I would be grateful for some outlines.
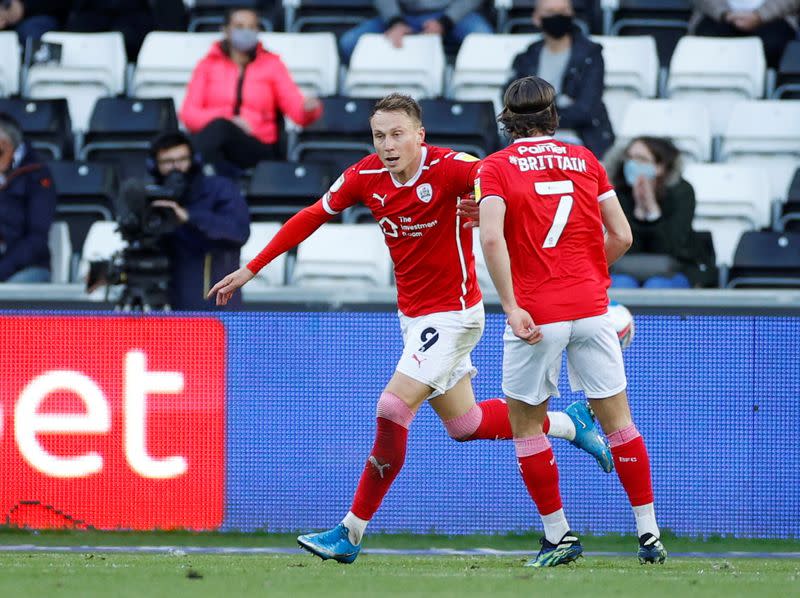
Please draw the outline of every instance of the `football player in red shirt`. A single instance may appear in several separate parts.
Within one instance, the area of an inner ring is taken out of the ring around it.
[[[528,565],[536,567],[559,565],[576,559],[583,552],[579,539],[572,534],[563,511],[558,483],[558,468],[543,427],[549,397],[559,396],[557,386],[563,353],[566,349],[572,390],[584,390],[609,441],[616,470],[633,507],[640,544],[638,554],[641,562],[664,562],[666,555],[655,518],[649,459],[644,442],[632,420],[625,389],[627,385],[619,340],[608,315],[609,265],[624,254],[632,242],[631,230],[602,165],[589,150],[552,139],[558,123],[553,86],[538,77],[526,77],[513,82],[506,91],[503,111],[499,118],[514,143],[483,160],[476,182],[476,198],[480,206],[481,243],[486,262],[508,320],[504,335],[503,390],[507,398],[519,469],[542,518],[545,532],[540,553]]]
[[[329,531],[298,537],[299,544],[318,556],[348,563],[357,557],[363,532],[404,463],[408,429],[420,405],[428,399],[452,438],[462,440],[512,438],[506,401],[494,399],[476,403],[470,381],[475,372],[469,357],[484,329],[484,309],[475,271],[471,229],[463,227],[457,199],[471,194],[479,161],[472,156],[425,144],[419,104],[408,96],[392,94],[378,101],[370,118],[376,152],[346,170],[319,201],[291,218],[251,263],[224,278],[211,289],[209,297],[216,295],[217,304],[225,304],[234,292],[277,256],[297,245],[335,215],[360,201],[367,206],[381,227],[394,264],[400,320],[405,346],[395,372],[378,401],[376,438],[359,483],[352,506],[341,524]],[[609,452],[584,402],[571,404],[565,413],[552,413],[548,419],[549,434],[564,437],[595,456],[607,472],[611,470]]]

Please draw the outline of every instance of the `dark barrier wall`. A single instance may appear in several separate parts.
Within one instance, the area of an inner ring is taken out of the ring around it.
[[[0,317],[0,364],[5,377],[0,390],[0,508],[10,524],[44,527],[65,526],[301,531],[331,527],[348,510],[352,493],[372,443],[375,403],[402,349],[397,317],[389,313],[303,313],[235,313],[218,317],[8,316]],[[654,473],[657,511],[661,525],[679,534],[779,538],[800,538],[800,319],[739,316],[638,316],[635,343],[625,352],[634,417],[649,446]],[[406,465],[371,526],[370,531],[464,533],[539,530],[538,517],[519,477],[510,441],[457,443],[449,439],[430,407],[424,406],[411,427]],[[582,532],[633,532],[633,518],[615,474],[603,474],[593,460],[562,440],[554,440],[566,512],[573,529]],[[500,395],[502,316],[489,314],[485,336],[472,357],[480,372],[474,386],[479,400]],[[551,402],[551,408],[561,409],[577,397],[567,391],[566,371],[562,371],[562,397]]]

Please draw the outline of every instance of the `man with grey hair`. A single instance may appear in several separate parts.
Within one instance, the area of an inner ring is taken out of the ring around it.
[[[0,112],[0,281],[16,283],[50,282],[48,235],[55,214],[56,196],[50,171],[29,148],[24,141],[21,127],[12,117]]]
[[[493,28],[479,11],[483,0],[374,0],[375,9],[380,16],[365,21],[342,35],[339,43],[342,60],[348,63],[360,36],[366,33],[384,33],[395,47],[401,47],[404,35],[416,33],[434,34],[443,36],[445,42],[460,44],[469,33],[493,33]]]

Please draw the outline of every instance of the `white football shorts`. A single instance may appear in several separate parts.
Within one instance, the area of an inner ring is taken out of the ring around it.
[[[599,316],[541,325],[543,340],[534,345],[529,345],[514,335],[507,324],[504,332],[503,377],[503,390],[506,396],[533,405],[539,405],[552,396],[559,397],[558,383],[562,364],[562,353],[566,348],[570,386],[573,391],[583,391],[589,399],[608,398],[626,389],[627,383],[619,340],[608,314]]]
[[[468,374],[473,377],[478,373],[472,364],[470,354],[482,336],[485,323],[484,305],[480,302],[467,310],[441,312],[412,318],[399,313],[401,327],[405,348],[395,370],[433,388],[434,392],[427,398],[433,398],[442,394],[454,387],[459,380]]]

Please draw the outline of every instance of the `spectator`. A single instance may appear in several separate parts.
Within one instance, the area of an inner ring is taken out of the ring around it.
[[[6,0],[0,3],[0,30],[15,29],[21,45],[25,46],[28,39],[37,40],[47,31],[61,29],[68,15],[70,7],[70,2],[54,2],[46,0]]]
[[[631,225],[633,233],[633,244],[628,254],[643,253],[668,255],[680,263],[680,272],[650,277],[641,285],[647,288],[688,288],[707,284],[716,277],[713,254],[709,256],[692,227],[695,210],[695,199],[693,187],[681,177],[682,163],[679,150],[667,139],[643,136],[632,140],[620,155],[611,155],[607,160],[607,169],[612,178],[621,205]],[[613,274],[612,287],[637,288],[641,283],[629,274]]]
[[[196,146],[206,162],[215,165],[220,172],[229,172],[232,166],[239,169],[250,168],[260,161],[276,158],[281,113],[285,114],[300,126],[308,125],[318,119],[322,113],[322,103],[315,97],[304,97],[278,55],[266,51],[258,41],[259,15],[251,9],[235,9],[227,12],[224,29],[225,38],[214,44],[208,54],[195,68],[180,113],[180,118],[188,130],[195,135]]]
[[[95,32],[120,31],[124,37],[128,61],[135,62],[140,48],[147,33],[155,28],[155,20],[151,1],[147,0],[75,0],[73,12],[67,24],[67,29],[76,32]]]
[[[380,16],[366,21],[344,33],[340,40],[340,50],[343,61],[348,64],[360,36],[366,33],[384,33],[395,47],[401,47],[403,36],[414,33],[423,33],[441,35],[447,43],[460,44],[469,33],[493,33],[493,29],[486,19],[478,12],[482,4],[482,0],[375,0],[375,7]]]
[[[534,43],[514,59],[512,81],[527,76],[535,75],[548,81],[556,89],[560,128],[559,138],[569,142],[582,143],[600,159],[613,144],[615,138],[607,112],[602,100],[604,88],[604,64],[601,46],[589,40],[573,23],[574,12],[571,0],[538,0],[532,17],[535,25],[542,30],[544,38]]]
[[[796,16],[800,10],[800,0],[695,0],[696,11],[693,21],[695,26],[691,29],[695,35],[726,37],[756,36],[761,38],[768,66],[777,69],[783,50],[787,43],[795,37],[795,30],[786,17]]]
[[[151,154],[155,168],[153,173],[157,183],[170,187],[178,196],[177,200],[155,200],[152,205],[159,205],[174,211],[179,223],[178,229],[165,238],[165,252],[170,258],[171,269],[170,292],[171,307],[180,310],[208,310],[210,306],[205,297],[213,283],[231,271],[239,268],[240,250],[249,237],[249,213],[247,204],[240,191],[232,181],[221,177],[205,176],[194,154],[191,142],[185,134],[175,131],[162,134],[152,143]]]
[[[56,195],[49,170],[28,147],[24,141],[19,124],[7,114],[0,113],[0,281],[18,283],[50,282],[50,255],[48,245],[49,230],[54,217],[56,202]]]

